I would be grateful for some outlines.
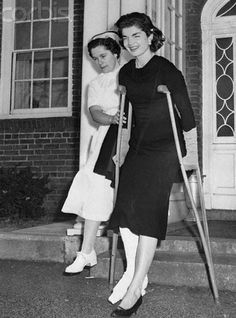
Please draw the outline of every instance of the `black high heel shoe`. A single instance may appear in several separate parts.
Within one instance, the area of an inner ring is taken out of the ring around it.
[[[142,302],[142,296],[140,296],[140,297],[137,301],[131,308],[127,309],[125,309],[119,306],[111,313],[111,317],[129,317],[134,313],[136,314],[139,307],[141,306]]]

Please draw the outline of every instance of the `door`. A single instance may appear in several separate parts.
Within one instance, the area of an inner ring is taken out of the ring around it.
[[[203,31],[203,168],[205,176],[204,186],[206,194],[206,202],[207,208],[214,209],[236,209],[236,134],[235,130],[236,112],[236,92],[235,94],[236,83],[236,4],[232,5],[232,1],[224,1],[223,3],[218,1],[218,9],[214,8],[214,13],[211,14],[209,23],[204,26]]]

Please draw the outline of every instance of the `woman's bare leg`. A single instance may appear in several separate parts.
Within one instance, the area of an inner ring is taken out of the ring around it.
[[[135,271],[133,279],[125,296],[120,304],[120,307],[127,309],[131,308],[136,302],[141,295],[143,281],[148,272],[154,257],[155,252],[157,244],[157,239],[152,237],[144,236],[139,236],[139,240],[137,249],[135,267]]]
[[[86,254],[90,254],[94,249],[96,237],[99,226],[101,222],[100,221],[96,221],[85,219],[84,227],[83,240],[81,251],[82,252]]]
[[[66,267],[65,272],[66,274],[73,275],[78,273],[82,271],[86,265],[91,266],[93,266],[97,264],[97,257],[94,248],[96,237],[97,231],[100,224],[100,221],[85,220],[84,229],[84,235],[83,239],[82,248],[80,252],[77,252],[77,255],[75,259],[72,264]]]

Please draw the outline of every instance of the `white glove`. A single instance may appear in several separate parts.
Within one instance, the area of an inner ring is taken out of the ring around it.
[[[183,156],[183,163],[185,167],[186,170],[191,170],[198,165],[198,153],[197,134],[197,130],[198,129],[194,128],[187,132],[183,131],[185,142],[186,146],[187,154],[184,158]]]

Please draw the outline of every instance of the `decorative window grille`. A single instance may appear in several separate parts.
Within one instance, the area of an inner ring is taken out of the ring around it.
[[[216,68],[215,72],[216,76],[215,82],[216,98],[216,133],[217,137],[230,137],[234,136],[235,130],[235,107],[234,78],[234,56],[233,37],[225,37],[223,38],[216,38],[215,43],[215,50]]]

